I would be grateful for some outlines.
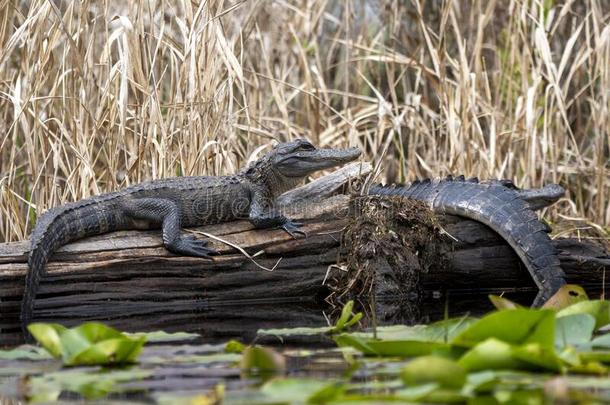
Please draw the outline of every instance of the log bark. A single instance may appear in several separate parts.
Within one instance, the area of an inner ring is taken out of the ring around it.
[[[176,256],[163,248],[159,231],[124,231],[85,239],[65,246],[58,251],[48,265],[48,275],[43,278],[35,305],[35,319],[71,324],[87,320],[111,320],[111,324],[128,329],[158,328],[166,321],[184,331],[189,319],[210,314],[209,325],[220,329],[225,318],[244,318],[234,308],[248,309],[255,303],[274,308],[270,313],[262,312],[261,317],[289,317],[289,311],[283,314],[277,302],[290,302],[305,306],[321,304],[328,293],[323,283],[330,265],[335,264],[340,256],[341,232],[348,222],[347,209],[349,196],[337,195],[293,213],[292,218],[303,222],[308,238],[294,240],[282,230],[256,230],[245,220],[197,228],[193,232],[203,232],[228,241],[231,245],[213,239],[210,244],[222,254],[211,259]],[[433,270],[422,276],[423,287],[428,291],[448,292],[453,295],[463,292],[535,291],[535,287],[526,270],[510,247],[487,227],[476,222],[452,216],[445,216],[440,219],[442,227],[458,241],[451,243],[447,266]],[[28,241],[0,244],[0,346],[14,342],[20,330],[18,314],[27,266]],[[598,289],[604,285],[606,269],[610,269],[610,256],[604,248],[591,242],[568,239],[554,240],[568,282]],[[254,257],[250,259],[232,246],[236,245]]]

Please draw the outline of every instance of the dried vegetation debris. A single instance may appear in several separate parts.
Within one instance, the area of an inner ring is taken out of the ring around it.
[[[432,268],[445,265],[446,261],[444,252],[448,246],[434,213],[422,202],[398,197],[363,196],[353,198],[350,204],[350,220],[343,234],[344,262],[339,266],[347,271],[334,271],[330,274],[326,283],[330,289],[329,301],[339,303],[350,297],[368,298],[374,296],[378,297],[386,295],[402,296],[411,299],[419,297],[420,287],[420,274],[428,271]]]

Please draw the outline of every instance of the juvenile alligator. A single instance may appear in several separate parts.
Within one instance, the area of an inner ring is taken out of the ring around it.
[[[548,235],[549,228],[539,220],[533,210],[542,208],[551,204],[564,195],[565,190],[557,184],[552,184],[540,189],[520,190],[509,180],[492,180],[480,183],[476,178],[465,180],[463,175],[455,178],[450,176],[444,179],[416,181],[408,186],[374,186],[369,190],[369,194],[380,195],[396,195],[423,201],[434,211],[441,214],[451,214],[473,219],[488,226],[502,237],[511,246],[521,259],[540,291],[532,305],[539,306],[554,294],[565,282],[557,253]]]
[[[31,244],[21,312],[22,323],[27,326],[32,316],[37,289],[47,261],[60,246],[84,237],[118,230],[135,229],[162,228],[164,246],[170,251],[184,256],[208,257],[217,252],[206,246],[207,242],[181,233],[181,228],[222,222],[247,217],[256,228],[280,227],[293,236],[304,233],[298,229],[301,224],[292,221],[274,209],[274,201],[279,195],[296,186],[308,175],[316,171],[338,166],[356,159],[361,153],[358,148],[342,149],[316,149],[309,141],[297,140],[293,142],[280,144],[260,159],[233,176],[210,177],[206,176],[169,178],[134,185],[123,190],[93,197],[51,209],[40,217],[30,238]]]

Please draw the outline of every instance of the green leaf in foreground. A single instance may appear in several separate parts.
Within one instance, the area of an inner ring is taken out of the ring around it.
[[[345,388],[341,383],[331,382],[309,378],[277,378],[269,381],[262,386],[261,391],[267,398],[277,403],[302,403],[319,404],[328,402],[337,398],[343,394]]]
[[[60,325],[39,323],[29,324],[28,329],[39,343],[54,357],[61,358],[65,365],[109,365],[135,362],[146,340],[144,336],[133,338],[117,330],[97,322],[89,322],[74,328],[68,329]]]
[[[512,355],[512,345],[496,338],[489,338],[479,343],[466,353],[459,359],[458,364],[468,371],[497,370],[515,370],[523,368],[524,364]]]
[[[343,331],[356,324],[363,317],[362,313],[358,313],[354,314],[352,312],[354,304],[354,300],[350,300],[343,307],[341,315],[337,321],[335,325],[330,331],[332,333],[339,333]]]
[[[342,334],[334,338],[336,342],[340,347],[352,346],[366,355],[377,356],[387,356],[406,357],[428,355],[433,353],[446,352],[450,350],[451,346],[445,343],[429,341],[407,340],[378,340],[370,338],[365,338],[350,334]]]
[[[588,314],[594,317],[596,321],[595,326],[596,330],[603,326],[610,324],[610,301],[602,300],[593,300],[589,301],[584,301],[578,302],[563,309],[557,313],[557,318],[575,314]]]
[[[461,388],[466,380],[466,372],[463,367],[451,360],[445,358],[433,356],[423,356],[415,359],[408,363],[406,367],[402,370],[401,375],[402,380],[408,385],[417,385],[431,383],[438,383],[440,387],[453,388]]]
[[[246,348],[246,346],[242,343],[234,339],[233,339],[226,343],[224,351],[227,353],[243,353],[243,352]]]
[[[576,313],[558,318],[556,322],[556,336],[555,343],[557,347],[576,346],[586,344],[590,341],[594,331],[596,322],[594,317],[592,315],[585,313]]]
[[[469,371],[498,370],[548,370],[558,372],[562,370],[563,366],[563,362],[557,355],[553,347],[543,346],[538,343],[528,343],[521,345],[513,345],[495,338],[490,338],[478,344],[460,358],[457,363]]]
[[[68,391],[78,393],[89,399],[101,398],[112,392],[120,392],[121,388],[118,384],[122,382],[128,382],[145,378],[151,375],[150,371],[134,369],[122,371],[98,371],[70,369],[45,374],[41,376],[32,377],[29,382],[30,401],[35,402],[48,402],[56,400],[60,395],[62,391]]]
[[[268,335],[280,337],[285,336],[306,336],[324,334],[330,333],[334,328],[330,326],[325,326],[323,327],[306,327],[284,328],[263,329],[259,329],[257,332],[258,335]]]
[[[511,309],[522,308],[522,306],[508,299],[501,296],[490,294],[488,297],[496,309],[500,310],[507,309]]]
[[[453,339],[452,343],[459,346],[471,347],[490,338],[497,339],[511,344],[538,343],[543,346],[553,346],[555,339],[555,312],[551,310],[536,310],[519,308],[497,311],[485,316],[463,331]]]
[[[10,350],[0,350],[0,360],[46,360],[52,359],[53,357],[46,349],[35,346],[23,346]]]
[[[145,332],[129,333],[123,333],[129,337],[136,338],[145,337],[147,343],[159,343],[174,342],[190,340],[198,339],[202,336],[196,333],[181,332],[177,332],[169,333],[162,330],[158,331]]]
[[[67,330],[67,329],[61,325],[53,323],[33,323],[28,325],[28,330],[37,341],[54,357],[59,358],[62,354],[62,349],[59,335]]]
[[[279,373],[281,373],[286,369],[285,359],[282,355],[271,349],[259,346],[248,346],[243,351],[240,365],[241,369],[245,371],[247,375],[261,375],[266,378]]]

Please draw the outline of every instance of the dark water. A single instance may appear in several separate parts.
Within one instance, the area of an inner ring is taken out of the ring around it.
[[[173,309],[165,313],[151,314],[121,318],[107,318],[100,316],[90,318],[42,317],[34,321],[59,323],[68,327],[92,320],[103,322],[120,330],[132,332],[163,330],[167,332],[192,332],[200,335],[199,343],[221,343],[231,339],[237,339],[245,343],[249,343],[255,340],[259,329],[325,326],[336,319],[340,310],[324,303],[310,301],[261,299],[262,300],[225,304],[210,305],[204,310],[193,311],[187,308],[177,311]],[[404,324],[409,325],[429,323],[446,318],[466,315],[479,316],[493,309],[486,293],[451,293],[445,294],[429,292],[424,299],[414,301],[393,297],[373,302],[357,302],[356,310],[363,312],[362,326]],[[25,342],[19,323],[11,322],[3,325],[0,331],[0,347],[9,348]],[[532,301],[535,296],[534,292],[511,293],[504,296],[526,305]],[[303,341],[298,343],[304,345],[317,342]]]
[[[259,329],[327,326],[337,318],[340,309],[309,301],[295,301],[259,300],[255,302],[244,302],[212,306],[200,311],[184,311],[124,318],[96,319],[119,329],[132,332],[162,330],[169,332],[193,332],[200,335],[200,339],[168,343],[146,344],[136,364],[129,367],[105,370],[91,367],[62,367],[57,360],[0,360],[0,405],[38,396],[48,402],[82,403],[86,399],[104,403],[111,401],[143,403],[177,403],[184,398],[197,398],[203,395],[213,395],[214,390],[222,386],[229,404],[235,405],[258,403],[259,388],[264,380],[259,376],[246,375],[236,364],[236,354],[225,353],[224,344],[231,339],[237,339],[246,344],[261,344],[278,352],[287,364],[282,375],[293,378],[337,379],[344,375],[351,366],[336,348],[336,344],[325,334],[287,336],[257,335]],[[360,328],[399,324],[422,324],[465,315],[480,316],[493,309],[486,293],[428,293],[424,299],[416,302],[397,298],[379,300],[359,304],[355,311],[363,311]],[[404,362],[380,360],[364,359],[350,379],[351,384],[369,386],[361,391],[388,392],[381,388],[372,388],[385,379],[396,377]],[[9,325],[0,335],[6,346],[16,346],[23,338],[17,326]],[[531,292],[504,294],[507,298],[526,305],[534,299],[535,293]],[[71,326],[81,323],[83,319],[46,318],[37,321],[56,322]],[[74,384],[89,373],[94,373],[95,379],[83,384]],[[137,373],[121,379],[121,373]],[[589,291],[591,297],[597,297],[597,293]],[[534,393],[542,395],[539,386]],[[29,388],[24,392],[25,380]]]

